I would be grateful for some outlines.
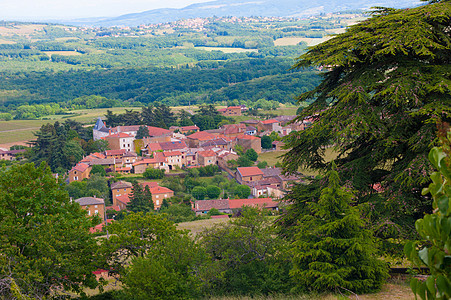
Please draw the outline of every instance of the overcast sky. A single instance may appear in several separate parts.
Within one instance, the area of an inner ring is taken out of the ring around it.
[[[118,16],[123,14],[140,12],[157,8],[181,8],[193,3],[207,2],[212,0],[117,0],[0,0],[0,20],[34,20],[57,19],[64,19],[90,17],[105,17]]]

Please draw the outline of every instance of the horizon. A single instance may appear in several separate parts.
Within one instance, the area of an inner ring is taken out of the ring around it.
[[[183,8],[192,4],[213,1],[211,0],[170,0],[166,1],[150,0],[80,0],[76,2],[67,0],[2,0],[0,3],[0,20],[11,21],[42,21],[65,20],[92,18],[100,18],[104,17],[108,18],[133,13],[138,13],[150,10],[164,8]]]

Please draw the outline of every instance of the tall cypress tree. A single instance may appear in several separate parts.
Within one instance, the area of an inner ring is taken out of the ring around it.
[[[153,203],[150,191],[148,187],[144,189],[140,186],[138,182],[134,182],[133,185],[133,190],[131,195],[130,196],[130,201],[127,206],[127,209],[133,212],[148,212],[153,211],[154,207],[153,208]]]
[[[299,220],[291,250],[293,257],[293,268],[290,273],[297,283],[297,290],[312,290],[318,292],[330,291],[341,292],[351,291],[357,293],[371,292],[379,289],[388,275],[387,265],[375,257],[376,245],[371,230],[367,229],[358,208],[351,205],[353,194],[340,186],[338,174],[333,163],[332,170],[327,174],[328,186],[322,189],[318,200],[305,200],[305,215]]]

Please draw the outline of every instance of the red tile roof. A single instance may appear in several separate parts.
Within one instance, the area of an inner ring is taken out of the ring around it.
[[[226,108],[222,108],[220,109],[216,110],[219,112],[224,112],[228,109]]]
[[[131,167],[120,167],[116,168],[117,173],[118,172],[125,171],[131,171]]]
[[[183,154],[179,151],[169,151],[167,152],[163,152],[163,154],[165,157],[174,156],[178,156]]]
[[[183,149],[188,148],[185,142],[183,141],[173,141],[169,142],[165,142],[159,143],[160,146],[163,151],[169,151]]]
[[[247,176],[251,176],[262,175],[264,174],[262,170],[257,167],[238,167],[237,170],[241,175],[242,177]]]
[[[159,185],[158,182],[154,182],[150,181],[148,182],[144,182],[139,184],[144,188],[147,186],[150,188],[153,188],[158,186]]]
[[[196,125],[193,125],[189,126],[184,126],[180,128],[184,131],[189,130],[187,131],[195,130],[199,130],[200,128]]]
[[[158,151],[162,150],[160,143],[149,143],[146,147],[151,151]]]
[[[122,132],[118,132],[120,133],[111,134],[107,136],[103,137],[104,139],[111,138],[128,138],[132,137],[132,135]]]
[[[125,149],[120,149],[116,150],[106,150],[105,153],[107,156],[114,155],[122,155],[127,152],[126,151]]]
[[[158,162],[155,158],[147,158],[149,159],[144,159],[140,161],[138,161],[134,163],[133,162],[133,166],[145,164],[154,164]]]
[[[270,198],[254,198],[252,199],[230,199],[229,201],[229,205],[230,209],[233,209],[240,208],[244,206],[254,206],[270,208],[276,207],[278,206],[278,202],[274,201]]]
[[[89,167],[89,165],[84,163],[79,163],[70,170],[72,171],[77,171],[82,172],[86,171]]]
[[[128,194],[123,194],[125,195],[118,196],[117,195],[116,200],[126,205],[130,202],[130,199]]]
[[[155,152],[154,154],[154,158],[157,163],[164,162],[166,162],[166,159],[163,153],[161,152]]]
[[[201,131],[194,133],[188,136],[187,137],[187,138],[200,140],[202,141],[211,140],[216,138],[216,136],[210,133],[204,131]]]
[[[152,194],[161,194],[168,193],[172,193],[174,192],[170,189],[165,187],[158,186],[150,188],[151,195]]]
[[[255,136],[249,135],[243,135],[245,134],[237,136],[237,139],[242,139],[253,140],[257,140],[261,138]]]
[[[172,131],[165,129],[157,127],[150,126],[146,126],[148,127],[149,135],[152,137],[165,135],[172,134]]]
[[[108,206],[104,209],[109,210],[119,211],[121,210],[119,206],[117,205],[111,205],[113,206]]]
[[[202,151],[198,152],[199,157],[200,156],[207,157],[211,157],[216,155],[214,151],[210,150],[206,150],[208,151]]]
[[[228,107],[226,108],[228,109],[241,109],[241,106],[230,106]]]
[[[274,119],[269,119],[271,120],[266,120],[262,121],[262,124],[269,124],[278,123],[280,122]]]

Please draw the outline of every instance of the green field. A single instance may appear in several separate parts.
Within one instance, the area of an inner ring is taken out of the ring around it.
[[[124,113],[126,109],[139,110],[141,109],[137,107],[132,107],[128,108],[121,107],[117,108],[88,109],[71,111],[74,115],[72,118],[70,115],[56,115],[46,116],[45,119],[37,120],[22,120],[0,121],[0,145],[8,143],[28,141],[35,138],[33,132],[37,131],[43,125],[49,123],[53,123],[57,121],[63,122],[68,119],[72,119],[85,124],[94,124],[97,117],[105,115],[107,110],[110,110],[114,113]]]
[[[264,152],[260,154],[259,153],[258,161],[266,161],[268,164],[268,166],[273,166],[278,162],[282,162],[282,158],[281,156],[287,152],[285,151],[270,151],[268,152]],[[332,148],[328,148],[325,152],[325,160],[327,161],[331,161],[337,157],[338,153]],[[318,172],[310,170],[302,169],[299,170],[302,174],[310,176],[315,176],[319,174]]]

